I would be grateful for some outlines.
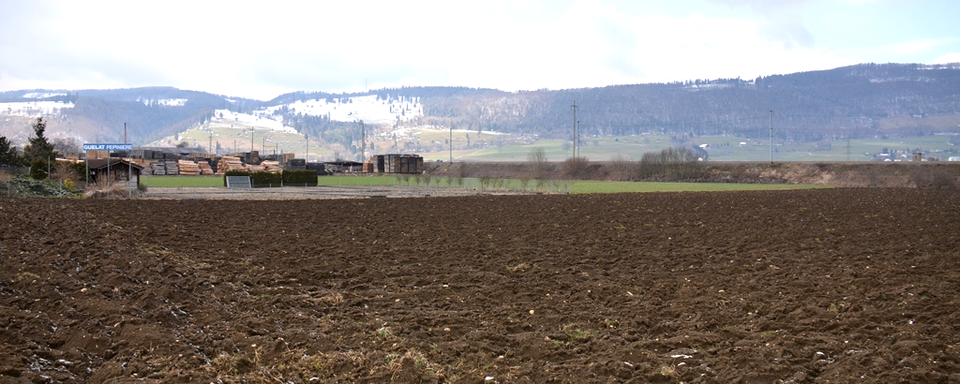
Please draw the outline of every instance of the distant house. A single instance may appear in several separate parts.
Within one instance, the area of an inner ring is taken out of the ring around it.
[[[948,161],[960,161],[960,156],[950,156],[948,159]]]

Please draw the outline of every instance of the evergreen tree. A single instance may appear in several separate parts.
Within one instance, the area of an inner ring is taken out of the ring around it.
[[[29,144],[24,147],[23,152],[25,163],[32,164],[35,160],[50,161],[55,157],[54,147],[47,139],[44,135],[46,125],[42,117],[38,117],[36,122],[32,126],[34,130],[35,137],[29,139]]]
[[[0,136],[0,166],[15,166],[19,164],[19,159],[16,147],[14,147],[10,141],[4,136]]]

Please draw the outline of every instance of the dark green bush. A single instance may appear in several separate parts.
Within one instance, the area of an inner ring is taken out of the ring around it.
[[[48,171],[48,163],[41,159],[35,159],[31,164],[30,177],[36,180],[44,180],[49,176]]]
[[[265,172],[254,172],[250,174],[252,186],[255,188],[266,187],[280,187],[282,184],[282,175],[280,174]]]
[[[268,172],[257,172],[235,171],[229,171],[224,174],[223,182],[226,187],[226,176],[250,176],[252,187],[256,188],[267,187],[280,187],[282,182],[282,175]]]
[[[284,170],[282,173],[282,181],[284,186],[316,186],[318,182],[317,172],[313,170]]]

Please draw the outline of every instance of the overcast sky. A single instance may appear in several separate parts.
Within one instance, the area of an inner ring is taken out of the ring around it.
[[[929,63],[960,62],[960,1],[888,0],[698,0],[690,1],[618,0],[344,1],[92,1],[0,0],[0,91],[27,89],[98,89],[149,86],[165,86],[266,100],[291,91],[349,92],[400,86],[458,86],[495,88],[508,91],[589,87],[625,84],[739,77],[745,78],[831,68],[865,62]]]

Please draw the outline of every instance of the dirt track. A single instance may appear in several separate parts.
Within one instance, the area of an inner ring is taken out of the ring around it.
[[[164,201],[0,199],[0,382],[385,382],[683,382],[687,383],[960,382],[960,193],[898,189],[839,189],[803,191],[288,201]]]

